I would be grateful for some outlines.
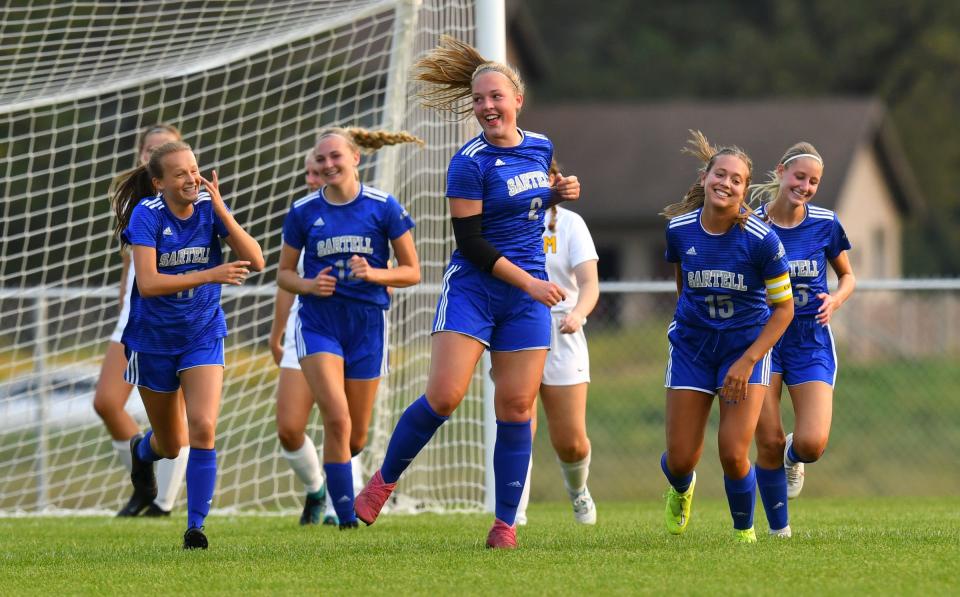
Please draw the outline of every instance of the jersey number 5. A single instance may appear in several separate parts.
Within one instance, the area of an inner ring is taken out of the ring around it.
[[[730,318],[734,312],[734,304],[730,295],[709,295],[704,299],[708,306],[710,317],[715,319],[719,318],[724,319]]]

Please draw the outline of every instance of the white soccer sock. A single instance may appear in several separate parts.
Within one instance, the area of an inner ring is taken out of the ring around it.
[[[517,515],[526,516],[526,512],[529,505],[533,457],[532,459],[532,452],[529,463],[526,480],[517,509]]]
[[[565,486],[569,494],[573,496],[581,492],[586,487],[591,456],[591,452],[588,451],[586,457],[580,461],[569,463],[558,460],[563,477]]]
[[[113,440],[112,444],[118,458],[125,467],[128,473],[132,471],[132,458],[130,450],[130,440]]]
[[[184,480],[190,450],[189,445],[181,448],[180,452],[176,458],[158,460],[156,466],[156,475],[158,492],[154,504],[163,510],[168,512],[173,509]]]
[[[337,515],[335,508],[332,501],[331,493],[327,487],[325,502],[325,508],[324,517],[336,517]]]
[[[322,487],[323,481],[318,454],[315,445],[308,436],[304,436],[304,442],[300,449],[293,452],[288,452],[281,447],[281,452],[299,479],[303,482],[308,493],[315,493]]]
[[[351,458],[351,464],[353,481],[354,493],[356,496],[365,486],[360,455],[359,453]]]

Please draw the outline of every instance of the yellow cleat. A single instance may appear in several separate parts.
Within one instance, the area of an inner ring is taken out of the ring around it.
[[[753,527],[743,530],[735,529],[735,542],[740,543],[748,544],[757,542],[757,538]]]
[[[681,493],[671,486],[667,491],[666,496],[665,522],[668,532],[675,535],[682,534],[685,530],[690,519],[693,495],[696,482],[696,474],[694,473],[689,487],[686,492]]]

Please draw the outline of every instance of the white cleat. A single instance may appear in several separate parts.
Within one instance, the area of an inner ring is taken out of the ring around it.
[[[805,472],[804,463],[793,463],[787,456],[789,450],[793,443],[793,432],[787,436],[784,454],[784,465],[787,482],[787,495],[789,499],[793,499],[799,496],[803,487]]]
[[[783,528],[778,530],[770,529],[768,534],[772,537],[783,539],[787,539],[792,537],[792,533],[791,529],[788,524],[787,526]]]
[[[586,525],[595,525],[597,516],[595,503],[586,486],[582,491],[576,494],[570,496],[573,507],[573,511],[576,522]]]
[[[527,516],[525,512],[517,512],[515,520],[515,526],[526,526],[528,522]]]

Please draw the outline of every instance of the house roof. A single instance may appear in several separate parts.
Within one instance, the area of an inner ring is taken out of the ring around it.
[[[583,185],[583,199],[570,207],[593,223],[616,225],[661,219],[657,214],[664,206],[680,199],[696,178],[697,160],[679,152],[689,137],[688,129],[700,129],[713,145],[739,145],[754,161],[754,182],[762,181],[791,144],[803,140],[813,143],[824,159],[825,170],[815,202],[825,208],[834,208],[844,177],[858,148],[867,143],[874,147],[898,208],[905,215],[922,208],[922,198],[882,103],[873,99],[830,98],[724,102],[675,102],[640,104],[589,103],[527,106],[520,119],[521,127],[547,134],[553,142],[563,173],[576,174]]]

